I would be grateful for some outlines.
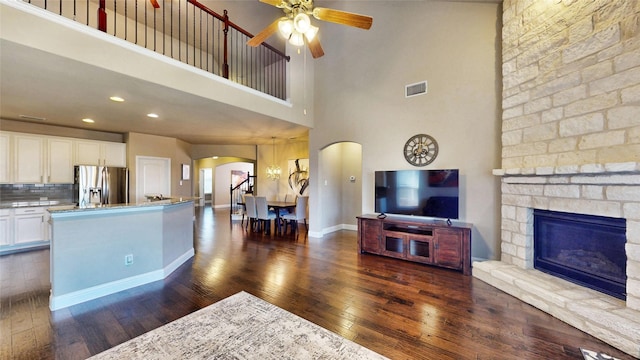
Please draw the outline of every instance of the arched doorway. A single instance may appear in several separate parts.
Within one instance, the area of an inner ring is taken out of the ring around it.
[[[320,230],[322,234],[342,229],[357,230],[356,216],[361,215],[362,209],[362,144],[345,141],[331,144],[321,149],[319,153],[318,162],[319,175],[318,182],[318,204],[317,209],[324,209],[317,214],[320,225]]]
[[[233,175],[242,172],[250,173],[251,175],[255,175],[255,160],[233,157],[208,157],[203,159],[194,160],[194,176],[198,176],[194,180],[197,185],[195,196],[199,197],[201,206],[205,204],[205,198],[211,198],[206,204],[214,207],[230,207],[230,188],[232,181]],[[204,177],[210,170],[211,176]],[[206,194],[209,190],[210,195]]]

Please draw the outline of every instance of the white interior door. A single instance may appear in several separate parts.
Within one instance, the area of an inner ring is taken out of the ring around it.
[[[205,204],[210,203],[208,204],[213,204],[213,188],[212,190],[213,182],[213,168],[202,168],[202,174],[201,181],[203,185],[203,193],[205,201],[204,200]]]
[[[167,197],[171,195],[171,159],[165,158],[137,156],[136,159],[136,200],[139,202],[146,201],[145,194],[155,195],[160,195]]]
[[[204,169],[200,169],[199,176],[199,193],[198,191],[199,199],[199,206],[203,206],[205,205],[204,186]]]

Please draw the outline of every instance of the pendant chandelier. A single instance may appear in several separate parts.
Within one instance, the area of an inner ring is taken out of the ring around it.
[[[267,173],[267,178],[272,180],[275,181],[279,179],[281,174],[281,168],[275,164],[275,137],[272,137],[272,145],[273,150],[272,165],[268,166],[266,171]]]

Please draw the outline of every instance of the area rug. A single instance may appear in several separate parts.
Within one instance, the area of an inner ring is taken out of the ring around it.
[[[240,292],[209,306],[94,356],[90,359],[238,359],[387,359],[372,351],[289,312],[245,292]]]

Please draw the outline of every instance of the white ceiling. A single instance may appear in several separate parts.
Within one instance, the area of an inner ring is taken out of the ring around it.
[[[0,39],[0,118],[119,133],[133,132],[173,137],[194,144],[235,144],[240,145],[269,143],[275,134],[279,138],[299,138],[309,136],[306,127],[166,87],[70,59]],[[255,0],[243,0],[235,5],[243,7],[255,2],[255,11],[273,14],[265,4],[260,4]],[[114,93],[129,99],[125,103],[117,104],[104,100]],[[141,109],[162,113],[162,119],[156,120],[148,118],[140,113]],[[257,33],[264,22],[258,20],[255,24],[246,25],[247,30]],[[86,117],[110,120],[92,124],[86,124],[80,121]],[[500,0],[463,0],[469,2],[485,2],[500,3]],[[218,11],[216,0],[209,4],[205,4]],[[24,116],[42,118],[46,120],[29,120]]]

